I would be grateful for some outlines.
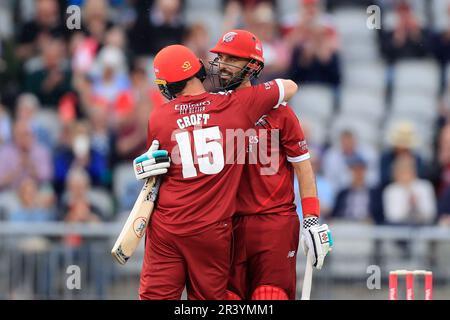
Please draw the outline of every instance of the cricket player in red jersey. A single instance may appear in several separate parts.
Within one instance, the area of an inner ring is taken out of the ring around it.
[[[186,46],[172,45],[161,50],[153,60],[156,80],[161,92],[169,101],[152,112],[149,119],[148,142],[152,142],[148,152],[134,160],[135,174],[141,179],[163,173],[157,204],[146,232],[146,244],[139,291],[140,299],[180,299],[185,286],[189,299],[225,299],[230,265],[232,232],[231,217],[236,210],[236,195],[243,168],[233,160],[239,151],[234,144],[234,135],[228,133],[238,129],[248,129],[264,114],[284,100],[293,96],[298,86],[292,81],[279,79],[257,86],[221,94],[214,94],[206,92],[202,83],[205,77],[205,70],[201,62]],[[167,153],[161,156],[162,150],[171,150],[170,161]],[[167,165],[171,160],[171,168],[167,173]],[[244,107],[252,104],[252,108]]]
[[[331,235],[326,224],[320,225],[318,220],[320,213],[314,174],[309,160],[310,156],[301,126],[295,113],[288,106],[272,109],[255,123],[253,135],[248,136],[247,161],[238,191],[236,213],[233,219],[233,258],[230,276],[228,299],[277,300],[295,299],[296,287],[296,255],[299,242],[300,225],[294,202],[294,172],[299,180],[303,217],[302,243],[305,255],[310,254],[316,268],[321,269],[324,259],[332,244]],[[249,71],[249,66],[258,65],[260,72],[264,65],[262,45],[255,35],[245,30],[232,30],[224,35],[210,51],[217,54],[217,58],[211,63],[212,69],[211,73],[218,76],[219,83],[218,87],[222,90],[247,90],[251,85],[250,81],[259,75]],[[253,105],[247,105],[245,109],[252,109]],[[267,158],[270,153],[270,164]]]

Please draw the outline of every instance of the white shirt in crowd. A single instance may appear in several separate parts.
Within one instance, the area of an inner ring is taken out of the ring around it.
[[[436,200],[433,188],[430,182],[425,180],[417,179],[407,186],[397,183],[393,183],[387,186],[383,193],[383,203],[385,218],[387,222],[394,223],[431,223],[435,218],[437,213],[436,204]]]

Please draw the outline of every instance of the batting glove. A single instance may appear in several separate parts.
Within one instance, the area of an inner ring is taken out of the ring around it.
[[[170,158],[168,155],[168,151],[164,150],[159,150],[159,141],[153,140],[152,144],[147,152],[138,157],[134,159],[133,163],[133,167],[135,175],[137,180],[140,180],[148,178],[152,176],[156,176],[161,175],[167,173],[170,166]]]
[[[328,252],[332,250],[333,242],[332,236],[327,224],[319,225],[319,219],[316,217],[309,217],[304,219],[303,224],[301,235],[301,243],[305,256],[311,255],[312,259],[313,265],[316,269],[321,269],[325,258]]]

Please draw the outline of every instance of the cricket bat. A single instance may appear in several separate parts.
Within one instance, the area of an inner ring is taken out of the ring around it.
[[[313,268],[313,264],[311,260],[312,259],[309,254],[307,256],[304,276],[302,289],[302,293],[301,300],[310,300],[310,295],[312,283]]]
[[[154,203],[158,194],[160,183],[160,178],[151,177],[146,180],[134,205],[127,219],[123,228],[112,249],[111,254],[120,264],[124,265],[132,255],[136,249],[141,239],[145,233],[148,223],[154,208]]]

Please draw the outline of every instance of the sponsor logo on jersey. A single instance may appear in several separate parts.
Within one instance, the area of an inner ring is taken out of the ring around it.
[[[267,81],[269,82],[265,82],[264,85],[266,90],[270,90],[273,85],[274,85],[274,81]]]
[[[233,41],[237,34],[236,32],[229,32],[224,35],[222,40],[224,41],[222,42],[228,43]]]
[[[173,108],[181,114],[196,113],[203,112],[205,111],[207,106],[211,105],[211,100],[206,100],[208,101],[204,101],[197,103],[177,104]]]
[[[213,94],[225,95],[225,96],[232,93],[234,90],[230,90],[226,91],[220,91],[216,93],[210,93]]]
[[[301,140],[299,143],[300,150],[303,152],[307,152],[308,150],[307,144],[306,140]]]
[[[266,115],[262,115],[264,116],[261,116],[255,124],[255,126],[261,126],[265,127],[263,126],[267,125],[267,121],[264,119],[268,116]]]

